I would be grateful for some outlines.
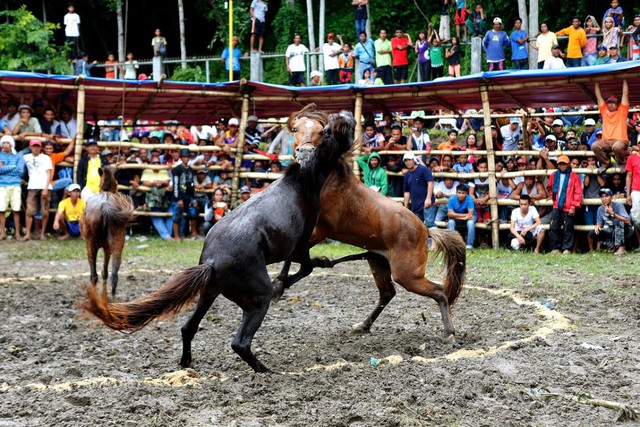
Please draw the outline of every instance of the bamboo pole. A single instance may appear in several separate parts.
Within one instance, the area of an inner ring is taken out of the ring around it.
[[[240,170],[244,152],[245,139],[245,131],[247,124],[249,109],[249,94],[244,94],[243,96],[241,114],[240,127],[239,131],[237,148],[236,152],[235,163],[232,180],[232,192],[231,205],[234,206],[238,196],[239,188]]]
[[[360,177],[360,169],[356,159],[362,154],[362,148],[361,144],[363,132],[362,119],[362,108],[364,95],[359,91],[356,95],[354,110],[354,116],[356,123],[354,138],[354,141],[357,141],[357,145],[355,147],[355,155],[353,159],[353,171],[356,176]]]
[[[499,249],[499,228],[498,215],[497,192],[495,166],[495,157],[492,137],[490,131],[486,131],[484,135],[487,152],[489,179],[489,184],[491,220],[492,240],[492,245],[494,249]],[[482,84],[480,90],[484,116],[484,126],[486,130],[491,130],[491,116],[490,105],[487,86]]]
[[[85,87],[82,82],[77,88],[77,101],[76,120],[77,124],[76,133],[76,140],[74,150],[73,181],[78,183],[77,176],[78,165],[82,155],[83,147],[83,139],[85,120]]]

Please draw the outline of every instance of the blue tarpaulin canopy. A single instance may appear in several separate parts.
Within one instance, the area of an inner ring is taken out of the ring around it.
[[[243,94],[250,96],[249,112],[262,117],[283,117],[311,102],[315,102],[320,108],[332,111],[343,109],[353,110],[356,97],[361,93],[363,100],[363,111],[403,111],[448,109],[455,112],[482,108],[480,92],[483,87],[487,89],[491,108],[496,109],[570,106],[595,104],[594,83],[599,80],[605,98],[610,94],[620,95],[622,78],[629,81],[631,105],[640,104],[640,62],[633,61],[616,64],[555,70],[503,71],[481,73],[454,79],[447,78],[430,82],[383,86],[346,85],[299,88],[243,81],[210,84],[200,83],[107,80],[100,78],[79,79],[75,76],[52,76],[43,74],[0,71],[0,94],[3,104],[11,98],[28,104],[39,98],[56,107],[66,104],[75,109],[79,87],[83,85],[85,92],[85,115],[87,119],[111,119],[122,115],[126,119],[135,119],[156,121],[173,119],[190,124],[205,124],[219,117],[240,116]]]

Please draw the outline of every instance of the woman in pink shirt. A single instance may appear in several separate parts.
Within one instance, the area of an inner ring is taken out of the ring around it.
[[[587,35],[587,42],[586,46],[582,49],[583,56],[581,62],[581,66],[589,66],[593,65],[597,57],[597,50],[598,38],[589,36],[599,33],[601,29],[600,28],[594,16],[588,15],[585,19],[585,31]]]

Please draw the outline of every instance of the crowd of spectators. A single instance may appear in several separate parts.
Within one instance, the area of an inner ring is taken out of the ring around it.
[[[621,98],[613,94],[604,99],[596,85],[597,106],[579,106],[580,114],[570,115],[560,109],[492,111],[502,117],[494,119],[489,129],[485,129],[481,112],[470,110],[464,112],[468,118],[454,118],[445,111],[406,116],[382,112],[377,118],[372,111],[363,113],[362,156],[357,159],[365,184],[377,193],[400,200],[430,228],[437,225],[460,229],[466,234],[468,248],[488,245],[488,231],[475,229],[475,223],[491,223],[490,180],[486,175],[442,177],[439,173],[474,174],[495,170],[497,197],[518,201],[519,207],[499,204],[499,222],[510,225],[510,235],[502,236],[505,245],[520,249],[530,247],[536,251],[594,251],[602,239],[618,252],[633,243],[633,226],[640,218],[640,112],[630,113],[626,81]],[[225,214],[264,188],[290,161],[291,149],[294,134],[279,124],[267,125],[251,114],[246,122],[244,154],[261,154],[270,160],[241,160],[241,167],[251,172],[275,172],[261,177],[241,179],[238,201],[232,206],[232,175],[238,143],[240,121],[236,118],[221,118],[208,125],[188,127],[176,122],[148,125],[106,120],[88,124],[83,135],[84,145],[75,183],[70,165],[74,159],[76,123],[67,105],[56,109],[39,99],[28,105],[9,100],[3,107],[6,113],[0,119],[2,150],[0,157],[0,238],[6,238],[10,229],[15,239],[46,239],[52,230],[62,239],[78,235],[78,220],[86,200],[99,191],[99,167],[109,164],[119,167],[116,177],[123,190],[131,196],[137,209],[152,213],[149,223],[162,239],[199,238]],[[498,156],[492,165],[484,151],[485,133],[489,133],[496,151],[537,150],[538,156]],[[98,141],[128,141],[134,145],[112,149],[99,147]],[[622,215],[619,207],[606,207],[621,202],[628,221],[613,219],[607,223],[608,215]],[[575,224],[596,226],[591,234],[574,233]],[[584,199],[596,199],[602,195],[603,208],[582,203]],[[534,170],[555,171],[550,174],[508,174]],[[622,221],[624,233],[610,231]],[[51,222],[48,217],[49,207],[57,213]],[[574,155],[592,149],[594,156]],[[612,194],[610,203],[604,203],[609,190]],[[553,207],[541,202],[553,199]],[[434,149],[451,152],[433,154]]]

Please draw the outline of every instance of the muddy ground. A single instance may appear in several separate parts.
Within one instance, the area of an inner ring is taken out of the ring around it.
[[[425,426],[503,426],[507,425],[578,426],[611,425],[617,411],[555,398],[542,403],[534,397],[537,392],[546,391],[568,394],[589,393],[595,398],[624,403],[640,409],[640,361],[638,291],[632,298],[605,291],[590,292],[564,305],[533,289],[545,284],[529,283],[516,292],[502,290],[494,280],[484,280],[481,272],[470,269],[470,282],[455,307],[456,344],[442,341],[443,326],[434,302],[401,290],[367,335],[351,334],[351,325],[364,319],[378,296],[364,262],[344,264],[332,270],[319,271],[289,290],[282,301],[272,307],[253,344],[259,360],[279,374],[254,374],[229,346],[240,320],[241,310],[221,297],[215,302],[194,341],[195,371],[178,371],[181,342],[179,329],[189,313],[154,324],[131,336],[115,332],[80,317],[74,304],[81,296],[81,286],[86,280],[84,262],[9,262],[0,255],[3,266],[0,290],[0,426]],[[160,285],[172,272],[144,271],[143,265],[124,262],[119,295],[124,301],[146,294]],[[639,282],[624,285],[640,288]]]

